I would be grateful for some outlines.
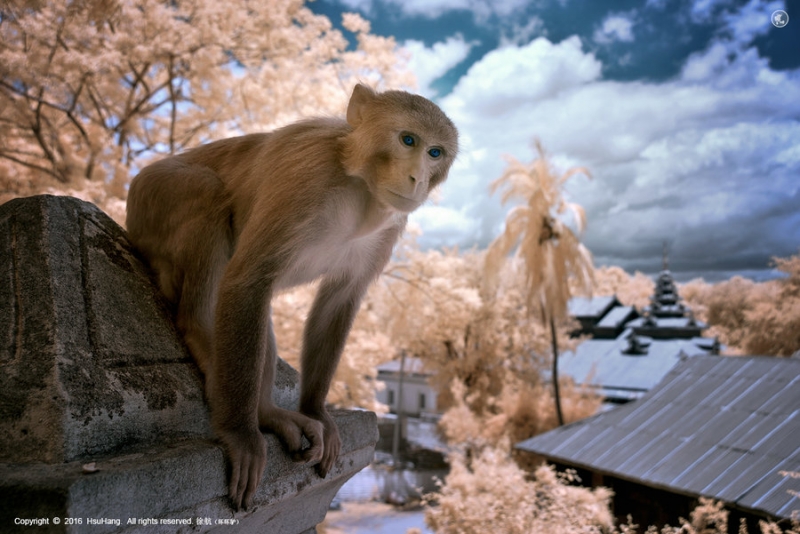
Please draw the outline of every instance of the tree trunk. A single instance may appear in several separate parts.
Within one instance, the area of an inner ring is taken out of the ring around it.
[[[401,352],[401,356],[399,380],[398,389],[396,415],[396,419],[393,436],[392,449],[392,457],[395,467],[400,466],[399,455],[399,447],[404,420],[403,392],[404,372],[406,354],[404,350]]]
[[[557,417],[559,426],[564,426],[564,421],[561,404],[559,384],[558,365],[558,349],[556,333],[556,329],[554,323],[554,319],[550,316],[550,329],[553,358],[552,371],[552,377]]]

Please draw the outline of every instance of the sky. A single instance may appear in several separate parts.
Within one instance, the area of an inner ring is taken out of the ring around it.
[[[420,241],[424,247],[483,248],[501,232],[508,207],[487,186],[504,172],[506,154],[527,163],[534,159],[533,139],[540,139],[559,172],[574,166],[587,166],[592,177],[574,176],[565,187],[568,200],[585,207],[588,224],[582,240],[593,254],[596,266],[617,265],[631,272],[656,273],[661,267],[663,243],[668,243],[670,267],[680,281],[700,276],[713,282],[738,273],[758,280],[771,275],[770,258],[800,254],[800,0],[609,0],[316,0],[307,6],[339,24],[342,12],[358,12],[371,23],[373,33],[391,36],[409,53],[409,65],[418,77],[417,92],[437,102],[459,128],[461,151],[438,200],[417,210],[410,219],[424,231]],[[772,24],[772,13],[784,9],[790,20],[783,28]]]

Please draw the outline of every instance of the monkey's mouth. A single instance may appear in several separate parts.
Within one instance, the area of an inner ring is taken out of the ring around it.
[[[388,189],[386,191],[390,193],[389,202],[392,206],[401,211],[407,212],[411,212],[419,206],[419,202],[416,200],[394,192]]]

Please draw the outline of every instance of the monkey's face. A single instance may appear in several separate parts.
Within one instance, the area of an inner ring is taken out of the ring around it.
[[[387,144],[389,149],[377,157],[374,170],[377,193],[380,200],[397,210],[406,213],[413,211],[426,200],[431,188],[440,182],[447,172],[450,162],[444,147],[429,135],[419,134],[419,128],[395,131],[392,139]]]
[[[399,91],[389,91],[377,94],[365,86],[356,85],[348,107],[347,121],[354,128],[348,140],[344,165],[348,173],[364,179],[375,197],[386,206],[404,213],[412,212],[425,201],[431,189],[444,181],[458,150],[458,134],[455,127],[438,106],[423,97]]]

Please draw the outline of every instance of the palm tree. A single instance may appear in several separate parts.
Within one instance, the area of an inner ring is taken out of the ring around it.
[[[521,257],[525,271],[525,287],[528,313],[539,318],[545,326],[549,325],[553,357],[552,376],[559,426],[564,424],[558,384],[558,347],[555,324],[567,317],[567,303],[571,296],[570,277],[579,290],[589,293],[593,284],[593,265],[591,255],[578,239],[585,226],[585,213],[581,206],[566,201],[563,195],[563,185],[571,177],[577,174],[591,175],[585,167],[574,167],[559,176],[555,172],[538,138],[533,144],[539,156],[527,165],[510,156],[506,156],[508,165],[503,174],[489,185],[492,194],[502,189],[502,204],[512,199],[522,199],[524,203],[513,207],[506,216],[504,232],[491,243],[487,252],[485,268],[489,282],[494,284],[508,255],[515,248],[517,257]],[[562,219],[568,213],[572,214],[577,232],[573,231]]]

